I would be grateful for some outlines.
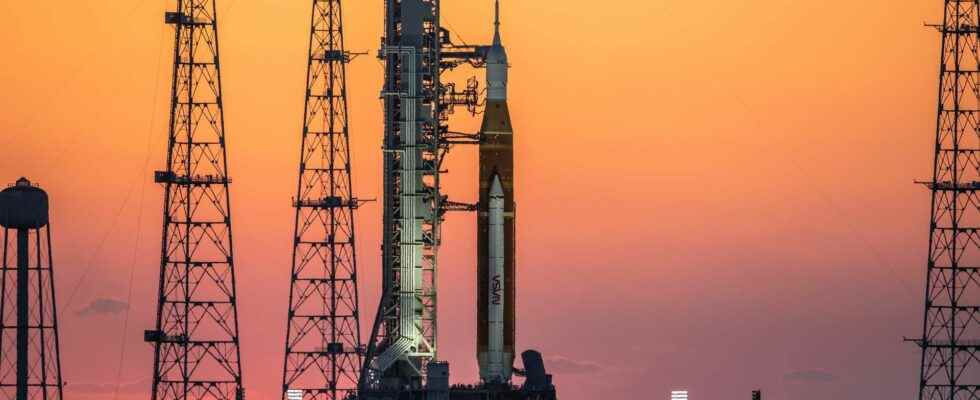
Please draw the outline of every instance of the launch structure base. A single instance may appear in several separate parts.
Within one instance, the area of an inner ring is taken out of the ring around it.
[[[452,387],[448,392],[442,391],[434,391],[423,389],[415,390],[367,391],[358,396],[355,400],[557,400],[555,389],[536,391],[529,391],[518,388],[491,388],[480,386],[470,386],[458,385]]]

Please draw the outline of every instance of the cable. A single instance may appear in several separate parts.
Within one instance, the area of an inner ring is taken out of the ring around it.
[[[92,255],[84,266],[82,275],[75,284],[72,290],[62,306],[60,318],[64,318],[64,314],[69,308],[78,292],[88,277],[92,270],[92,266],[104,247],[110,233],[113,232],[118,224],[118,219],[128,204],[136,185],[130,185],[125,195],[121,204],[112,217],[109,228],[104,232]],[[166,29],[165,27],[161,29],[160,40],[158,40],[156,70],[155,74],[154,93],[152,102],[153,106],[153,115],[151,115],[151,120],[150,135],[152,135],[152,124],[154,123],[156,114],[155,109],[158,102],[158,91],[160,80],[160,65],[162,58],[161,51]],[[137,180],[143,180],[145,176],[145,170],[137,178]],[[67,146],[59,153],[59,157],[67,151]],[[149,157],[149,150],[148,148],[145,157],[145,164]]]
[[[145,189],[146,185],[144,180],[141,190],[138,215],[137,219],[135,240],[130,269],[130,274],[126,302],[127,306],[125,312],[124,322],[121,336],[119,357],[117,373],[113,399],[118,399],[119,392],[124,365],[126,350],[126,339],[130,318],[130,311],[132,307],[133,288],[134,284],[137,258],[141,241],[141,235],[143,211],[142,207],[145,196]],[[144,173],[148,164],[148,156],[147,161],[144,165]],[[148,144],[152,142],[148,140]]]
[[[891,263],[887,262],[881,252],[863,235],[858,231],[841,207],[839,207],[830,195],[818,187],[812,185],[810,188],[821,197],[823,201],[835,211],[839,216],[843,217],[847,229],[858,241],[862,242],[871,253],[880,266],[892,273],[899,282],[910,292],[918,292],[906,280],[901,278],[899,272],[893,267]],[[761,130],[762,126],[761,122],[753,111],[738,93],[733,93],[736,100],[749,114],[755,123],[756,127]],[[789,163],[803,175],[809,179],[812,175],[805,170],[797,163],[795,159],[791,159]]]
[[[463,37],[453,28],[451,24],[445,16],[441,16],[441,17],[444,23],[449,29],[450,33],[453,34],[459,39],[463,46],[469,46]]]
[[[136,233],[131,261],[125,313],[120,343],[120,349],[116,380],[113,399],[118,399],[125,359],[126,349],[126,336],[129,324],[132,305],[133,289],[135,278],[136,267],[142,236],[143,207],[145,198],[146,184],[147,180],[143,178],[140,193],[140,198],[137,208]],[[145,176],[148,169],[153,139],[153,128],[156,121],[160,74],[162,57],[161,53],[165,30],[162,29],[157,51],[156,76],[145,152],[145,156],[141,176]]]
[[[92,271],[94,262],[102,250],[110,233],[114,231],[122,212],[128,203],[133,191],[134,185],[129,189],[124,197],[123,201],[113,216],[109,227],[102,236],[92,255],[84,266],[82,275],[76,282],[65,302],[61,306],[61,314],[58,319],[64,319],[64,314],[70,307],[80,288]]]
[[[135,279],[136,263],[141,240],[141,235],[143,211],[142,207],[145,195],[145,179],[141,189],[136,229],[136,234],[130,269],[130,274],[126,302],[127,306],[125,312],[124,322],[121,336],[119,357],[116,381],[114,391],[114,400],[118,398],[125,358],[126,348],[126,332],[127,334],[130,318],[130,311],[132,307],[133,288]],[[144,174],[148,163],[148,162],[144,164]]]

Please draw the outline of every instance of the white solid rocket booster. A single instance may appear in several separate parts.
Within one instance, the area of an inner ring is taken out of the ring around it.
[[[490,275],[487,300],[488,312],[488,350],[487,375],[503,380],[505,375],[504,368],[504,330],[505,298],[504,294],[505,276],[505,253],[504,212],[505,198],[499,176],[494,175],[489,194],[489,238],[488,242]]]

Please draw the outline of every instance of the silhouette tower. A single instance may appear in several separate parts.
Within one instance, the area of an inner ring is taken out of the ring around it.
[[[980,111],[978,60],[978,5],[976,1],[945,0],[943,24],[935,26],[942,34],[940,62],[938,111],[933,178],[924,183],[931,191],[932,203],[924,314],[922,336],[914,340],[921,346],[920,399],[980,399],[980,195],[980,138],[977,134]]]
[[[355,243],[354,211],[360,203],[352,194],[346,87],[346,64],[353,58],[344,48],[341,0],[313,0],[308,60],[307,85],[297,190],[295,200],[295,229],[283,380],[283,398],[295,399],[341,400],[356,390],[362,364]]]
[[[152,400],[189,399],[241,400],[244,396],[241,371],[229,191],[217,34],[216,0],[178,0],[176,11],[166,13],[165,21],[176,28],[168,148],[166,170],[155,172],[155,181],[164,185],[163,223],[158,307],[155,329],[145,332],[145,339],[154,345]]]
[[[0,225],[3,229],[3,259],[0,274],[0,355],[0,400],[62,400],[62,381],[59,352],[59,344],[50,241],[50,227],[48,223],[48,198],[46,193],[23,177],[0,193]]]

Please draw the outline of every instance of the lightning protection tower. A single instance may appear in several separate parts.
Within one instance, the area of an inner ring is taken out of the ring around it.
[[[914,340],[921,346],[920,399],[980,399],[980,195],[980,161],[980,141],[977,136],[980,113],[978,58],[978,1],[945,0],[943,24],[935,26],[943,34],[940,58],[939,94],[933,180],[923,183],[931,190],[932,200],[930,234],[922,336]]]
[[[346,65],[351,59],[351,54],[345,51],[344,43],[341,0],[313,0],[308,60],[307,85],[297,190],[295,200],[295,228],[282,393],[284,399],[341,400],[356,391],[362,363],[362,351],[360,335],[354,217],[354,211],[360,203],[352,194],[346,87]]]
[[[240,400],[244,397],[241,371],[229,191],[217,33],[216,0],[177,0],[176,11],[166,13],[165,21],[176,29],[169,134],[166,170],[155,172],[155,181],[164,186],[162,245],[156,328],[145,333],[145,339],[154,346],[154,363],[151,399],[155,400],[188,399]]]
[[[12,186],[0,192],[0,225],[3,229],[3,256],[0,274],[0,400],[59,400],[63,398],[53,273],[52,268],[47,194],[22,177]]]

